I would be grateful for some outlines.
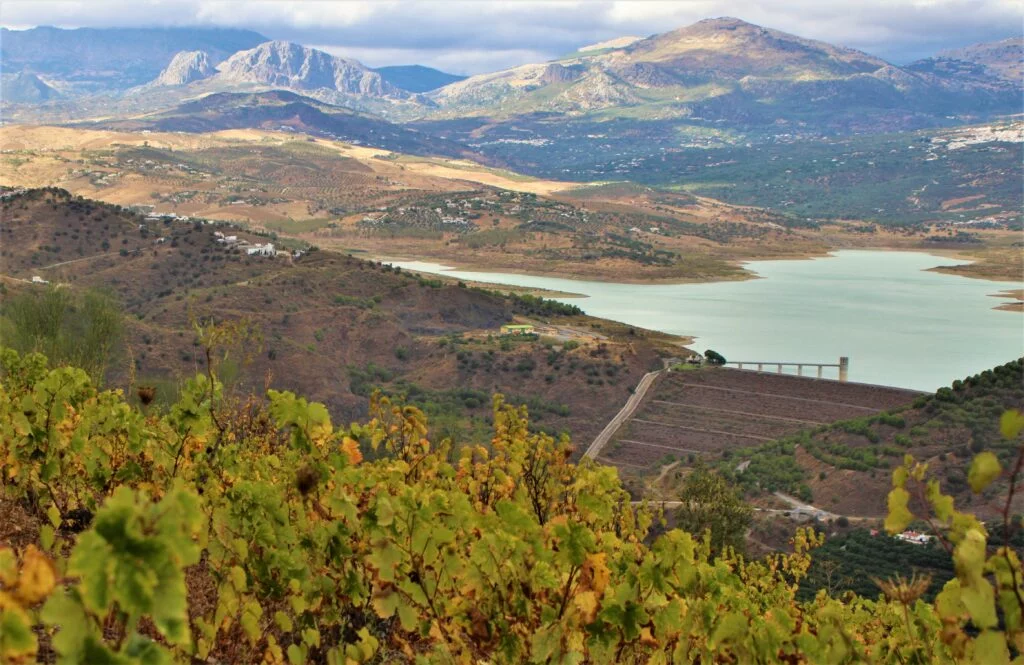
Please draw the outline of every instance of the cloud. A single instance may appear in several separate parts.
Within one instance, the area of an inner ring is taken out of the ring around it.
[[[65,27],[192,26],[249,28],[273,38],[323,46],[335,53],[365,59],[371,65],[422,63],[461,73],[472,73],[557,57],[584,45],[628,34],[649,35],[687,25],[703,18],[726,15],[811,38],[864,50],[902,64],[944,49],[1021,34],[1024,6],[1017,0],[730,0],[556,0],[550,1],[418,0],[330,0],[302,2],[278,0],[103,0],[44,2],[37,0],[3,0],[0,4],[0,23],[10,26],[55,25]]]

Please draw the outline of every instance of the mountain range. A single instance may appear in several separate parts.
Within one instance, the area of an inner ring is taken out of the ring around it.
[[[564,58],[463,78],[421,66],[370,68],[357,61],[291,42],[273,41],[250,31],[178,29],[120,30],[62,30],[51,28],[3,32],[4,100],[8,118],[14,121],[51,122],[170,113],[207,94],[288,91],[320,103],[370,113],[481,151],[520,140],[550,142],[565,136],[599,135],[602,123],[619,122],[616,130],[655,147],[679,135],[725,135],[758,141],[783,134],[816,136],[906,130],[976,121],[994,115],[1020,112],[1021,88],[1021,38],[946,52],[901,68],[864,52],[799,37],[732,18],[716,18],[645,38],[630,36],[585,46]]]
[[[177,28],[90,28],[64,29],[52,27],[38,27],[27,30],[0,29],[0,55],[5,73],[25,72],[64,82],[70,92],[89,93],[123,89],[152,81],[180,51],[205,51],[214,65],[240,50],[252,48],[269,39],[250,30]]]
[[[269,90],[258,92],[218,92],[185,102],[174,108],[140,117],[77,123],[80,127],[136,131],[143,130],[199,133],[246,128],[294,132],[417,155],[433,155],[468,158],[481,162],[489,161],[484,155],[472,151],[464,145],[385,120],[376,116],[329,104],[285,90]]]
[[[746,117],[845,108],[854,103],[868,111],[888,109],[966,111],[981,107],[1010,106],[1019,100],[1020,81],[1004,78],[1005,69],[995,66],[971,72],[961,80],[911,67],[901,68],[863,52],[802,38],[730,18],[704,20],[688,27],[615,46],[583,50],[557,61],[517,67],[494,73],[475,76],[432,92],[431,97],[450,115],[506,116],[542,112],[577,114],[618,113],[626,107],[634,117],[661,118],[709,117],[734,120]]]

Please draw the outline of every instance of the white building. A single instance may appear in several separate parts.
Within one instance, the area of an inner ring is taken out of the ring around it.
[[[929,543],[933,538],[933,536],[910,530],[895,535],[895,538],[908,543],[918,545],[924,545]]]
[[[264,245],[254,245],[246,249],[247,255],[270,256],[276,256],[276,251],[274,246],[271,242]]]

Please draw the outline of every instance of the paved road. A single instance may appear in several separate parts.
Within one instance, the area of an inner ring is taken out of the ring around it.
[[[629,417],[635,412],[646,393],[657,377],[664,369],[644,374],[638,385],[623,407],[598,435],[585,452],[583,457],[595,459],[614,434]]]

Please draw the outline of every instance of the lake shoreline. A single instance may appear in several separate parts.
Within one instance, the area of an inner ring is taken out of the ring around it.
[[[990,295],[992,297],[1008,300],[1011,302],[1006,302],[993,308],[997,310],[1024,313],[1024,288],[1020,289],[1014,289],[1001,291]]]
[[[544,297],[571,292],[588,298],[575,302],[591,316],[693,340],[695,352],[713,348],[726,356],[768,361],[832,362],[841,355],[851,357],[851,381],[930,391],[1022,354],[1017,317],[998,314],[982,296],[1009,297],[1024,292],[1016,282],[1003,282],[990,289],[977,280],[965,280],[929,271],[934,256],[928,253],[845,249],[836,251],[829,261],[766,260],[750,262],[747,268],[759,274],[759,279],[699,284],[642,284],[575,280],[535,274],[442,270],[448,266],[433,262],[398,263],[403,270],[468,283],[484,283],[497,290],[526,289]],[[965,337],[979,342],[969,354],[961,353]],[[934,363],[936,354],[956,362]],[[892,342],[893,338],[903,340],[898,349]],[[574,302],[561,294],[554,299]]]
[[[842,356],[850,357],[850,381],[930,391],[1022,355],[1024,348],[1020,341],[1019,318],[997,313],[987,296],[1008,297],[1024,291],[1017,282],[986,283],[928,271],[935,257],[922,252],[837,250],[829,261],[755,261],[746,266],[761,279],[699,284],[639,284],[573,280],[533,274],[444,270],[448,266],[435,262],[395,263],[405,272],[504,290],[522,290],[578,305],[590,316],[693,340],[692,350],[702,352],[711,347],[729,358],[742,358],[769,363],[780,360],[827,364]],[[582,294],[587,300],[570,299],[565,293]]]
[[[803,254],[765,258],[750,258],[737,260],[732,263],[744,272],[737,276],[713,276],[706,278],[622,278],[618,276],[614,278],[561,270],[543,271],[513,266],[482,266],[473,261],[450,260],[430,255],[414,256],[397,256],[371,255],[369,259],[386,263],[405,262],[439,264],[447,271],[507,274],[578,281],[646,286],[704,284],[739,282],[761,279],[760,275],[748,268],[749,264],[770,261],[811,261],[835,257],[838,251],[849,251],[910,252],[960,261],[957,265],[939,265],[922,269],[924,271],[984,281],[1003,283],[1007,280],[996,275],[980,274],[964,271],[963,267],[977,263],[978,260],[967,258],[960,252],[908,247],[844,247],[830,249],[820,254],[807,252]],[[1005,311],[1022,311],[1023,303],[1007,303],[993,308]],[[472,285],[484,288],[499,287],[509,291],[509,286],[478,280]],[[585,294],[552,292],[552,297],[587,298]],[[432,275],[446,277],[443,273],[428,272]],[[1015,296],[1005,296],[1021,300]],[[539,289],[538,293],[547,290]]]

